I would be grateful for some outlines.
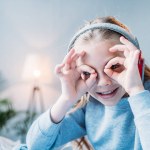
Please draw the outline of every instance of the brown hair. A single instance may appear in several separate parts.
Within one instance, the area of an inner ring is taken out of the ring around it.
[[[75,46],[77,42],[88,42],[92,39],[94,39],[97,37],[95,36],[100,36],[100,38],[105,39],[113,39],[113,36],[118,37],[119,37],[122,35],[118,33],[108,29],[96,29],[94,30],[90,30],[83,34],[84,35],[79,36],[74,45]],[[119,26],[123,28],[130,33],[129,29],[123,24],[114,17],[112,16],[108,16],[106,17],[98,18],[94,20],[87,22],[84,27],[88,25],[89,25],[97,23],[111,23]],[[84,137],[81,138],[75,141],[76,144],[79,150],[81,150],[83,149],[83,145],[87,150],[93,150],[92,146],[89,144],[88,140]],[[89,95],[87,94],[83,96],[74,107],[74,111],[75,110],[84,106],[88,101],[88,99]],[[145,64],[144,77],[144,83],[148,80],[150,80],[150,68],[146,65]]]

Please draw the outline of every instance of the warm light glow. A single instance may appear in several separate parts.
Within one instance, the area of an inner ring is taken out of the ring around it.
[[[41,74],[42,73],[38,70],[34,70],[33,72],[33,76],[36,78],[39,78]]]
[[[41,54],[37,53],[35,54],[31,54],[26,57],[24,65],[23,72],[22,77],[23,75],[23,80],[28,81],[33,81],[38,80],[38,82],[45,83],[50,83],[52,79],[51,66],[50,59],[46,54]]]

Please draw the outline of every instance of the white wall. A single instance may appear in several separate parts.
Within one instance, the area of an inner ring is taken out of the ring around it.
[[[8,96],[12,98],[15,103],[15,107],[21,109],[26,107],[28,98],[30,94],[30,88],[26,87],[21,78],[22,71],[25,58],[29,53],[36,53],[38,52],[47,54],[52,64],[50,69],[53,70],[55,65],[60,62],[65,54],[68,43],[70,39],[75,32],[84,22],[86,20],[92,19],[96,17],[101,16],[111,15],[115,16],[127,25],[138,38],[145,57],[150,65],[149,37],[150,29],[150,16],[149,18],[150,10],[150,2],[145,0],[146,1],[134,0],[130,1],[118,0],[43,0],[45,1],[39,0],[1,0],[0,3],[0,70],[10,86],[7,87],[3,93],[1,93],[1,96]],[[45,99],[46,107],[53,103],[60,93],[59,83],[58,78],[52,77],[52,81],[48,88],[44,90]],[[24,105],[20,107],[22,103]]]

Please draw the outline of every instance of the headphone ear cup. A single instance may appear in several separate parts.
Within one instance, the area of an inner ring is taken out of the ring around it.
[[[140,51],[139,59],[138,63],[138,67],[139,71],[142,81],[144,81],[144,68],[145,70],[144,66],[145,68],[144,59],[142,56],[142,52]]]

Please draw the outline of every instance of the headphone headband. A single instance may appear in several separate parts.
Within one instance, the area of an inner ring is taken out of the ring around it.
[[[140,49],[139,44],[137,38],[123,28],[117,25],[109,23],[95,23],[97,24],[88,25],[83,28],[76,33],[71,40],[68,47],[68,52],[72,47],[73,45],[79,36],[90,30],[99,29],[108,29],[116,32],[121,34],[122,35],[126,38],[132,43],[139,49]]]

